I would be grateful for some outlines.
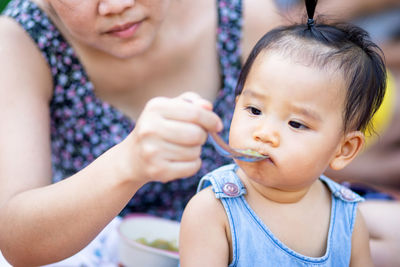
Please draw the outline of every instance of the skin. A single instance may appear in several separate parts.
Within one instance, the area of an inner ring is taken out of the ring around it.
[[[252,208],[279,240],[295,251],[307,256],[320,257],[325,254],[329,227],[331,194],[327,188],[318,178],[328,166],[335,169],[341,169],[354,159],[364,142],[363,133],[353,130],[343,131],[342,111],[344,106],[346,88],[342,75],[328,69],[322,70],[316,67],[301,65],[300,61],[283,56],[276,51],[263,51],[256,59],[245,83],[242,94],[238,96],[230,131],[230,144],[236,148],[251,148],[270,157],[270,159],[255,163],[250,163],[237,161],[239,168],[237,173],[247,189],[246,200]],[[181,223],[180,248],[181,266],[227,266],[232,260],[232,244],[228,220],[221,202],[216,199],[211,189],[207,188],[194,196],[185,210]],[[373,266],[369,246],[369,235],[362,215],[358,210],[352,238],[352,245],[350,266]],[[297,75],[286,75],[294,72]]]
[[[120,110],[136,122],[135,130],[124,140],[103,154],[83,170],[59,183],[51,184],[51,160],[48,104],[52,96],[53,87],[50,69],[39,51],[30,38],[17,23],[6,17],[0,17],[0,79],[2,83],[0,90],[0,143],[2,150],[0,158],[0,249],[7,260],[14,266],[36,266],[58,261],[76,253],[91,241],[121,210],[140,187],[150,181],[166,181],[195,174],[201,165],[200,156],[201,145],[205,142],[208,131],[218,131],[222,128],[220,120],[211,110],[211,103],[216,97],[220,84],[218,56],[215,47],[216,13],[215,0],[196,1],[182,0],[177,1],[145,0],[129,1],[103,0],[89,1],[35,0],[48,14],[77,53],[94,85],[96,95]],[[244,10],[245,23],[242,44],[244,58],[263,33],[280,22],[272,1],[252,1],[245,1]],[[143,20],[132,36],[122,38],[105,34],[118,25]]]

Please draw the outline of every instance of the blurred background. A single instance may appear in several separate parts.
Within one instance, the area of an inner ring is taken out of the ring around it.
[[[10,0],[0,0],[0,13],[8,3]]]

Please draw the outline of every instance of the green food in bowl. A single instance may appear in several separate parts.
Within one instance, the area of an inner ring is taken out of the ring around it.
[[[175,241],[169,241],[162,239],[156,239],[153,241],[151,241],[151,242],[146,239],[142,237],[135,240],[136,241],[144,245],[160,249],[171,251],[178,252],[178,247]]]

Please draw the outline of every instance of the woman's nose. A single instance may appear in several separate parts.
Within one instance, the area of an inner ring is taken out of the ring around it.
[[[103,0],[99,2],[98,10],[99,14],[103,16],[121,13],[128,8],[132,7],[134,5],[135,1],[136,0]]]
[[[270,146],[275,147],[279,146],[281,137],[280,138],[280,133],[278,128],[276,127],[278,126],[273,124],[275,123],[263,123],[253,132],[253,137],[256,141],[264,143],[268,143]]]

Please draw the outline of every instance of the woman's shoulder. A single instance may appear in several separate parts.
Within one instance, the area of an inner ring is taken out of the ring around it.
[[[22,45],[26,44],[24,43],[29,43],[30,39],[28,34],[27,33],[21,26],[18,22],[13,19],[12,18],[5,15],[1,15],[0,18],[0,42],[1,40],[2,47],[7,44],[10,43],[15,44],[15,46],[19,46],[17,45],[22,42]]]
[[[0,16],[0,56],[2,60],[0,60],[0,69],[4,76],[2,80],[2,84],[8,83],[7,77],[13,77],[17,72],[19,77],[18,81],[23,82],[29,82],[31,86],[39,86],[43,89],[46,96],[51,96],[51,86],[52,80],[49,67],[45,59],[36,45],[29,35],[20,25],[20,24],[11,18],[6,16]],[[31,74],[35,72],[35,76]]]
[[[47,16],[39,7],[35,2],[27,0],[14,0],[9,2],[8,6],[4,9],[3,13],[0,17],[0,40],[2,48],[6,47],[8,55],[12,57],[12,59],[16,60],[20,57],[24,57],[27,61],[25,67],[29,69],[29,63],[33,60],[35,64],[46,66],[43,56],[40,55],[43,49],[42,44],[44,39],[48,39],[48,34],[54,35],[57,31]],[[40,60],[36,62],[36,58],[40,58]],[[28,53],[28,57],[24,56]]]
[[[40,56],[40,52],[36,45],[29,35],[21,26],[18,22],[9,17],[5,16],[0,16],[0,43],[2,58],[5,56],[9,57],[18,58],[22,58],[28,61],[30,59],[25,57],[26,54],[31,55],[35,54]],[[45,61],[42,62],[45,64]]]

